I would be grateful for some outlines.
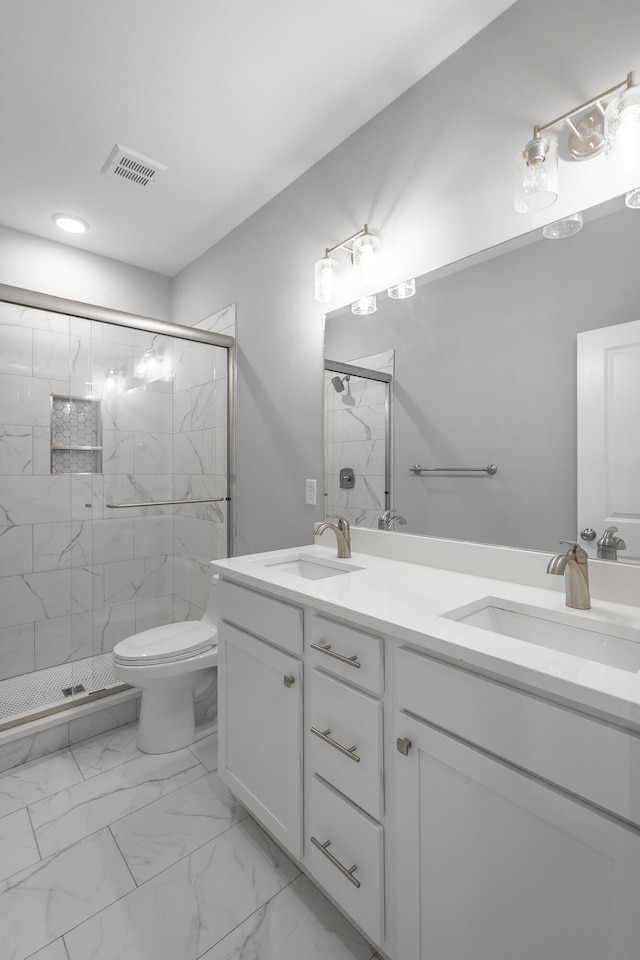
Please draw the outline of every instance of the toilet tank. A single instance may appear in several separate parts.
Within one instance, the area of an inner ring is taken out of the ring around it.
[[[210,624],[217,628],[218,614],[218,597],[219,575],[215,573],[210,580],[209,594],[207,606],[204,614],[200,622],[204,624]]]

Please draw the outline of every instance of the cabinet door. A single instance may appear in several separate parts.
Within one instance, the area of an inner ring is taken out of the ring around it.
[[[300,661],[223,622],[220,626],[218,679],[219,689],[219,709],[220,775],[237,797],[293,856],[300,859],[302,851],[302,665]]]
[[[640,937],[638,894],[640,887],[640,833],[528,775],[400,713],[396,716],[396,734],[412,741],[407,755],[395,754],[398,856],[396,862],[397,960],[637,960]]]

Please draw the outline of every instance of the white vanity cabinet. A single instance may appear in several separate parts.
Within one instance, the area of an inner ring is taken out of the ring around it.
[[[640,822],[637,804],[640,739],[635,735],[408,650],[397,651],[395,786],[396,859],[396,960],[543,960],[637,960],[640,941],[640,832],[619,817]]]
[[[385,942],[384,845],[383,711],[384,667],[382,639],[321,616],[308,614],[305,625],[305,703],[306,771],[305,786],[307,805],[305,848],[312,876],[378,947]]]
[[[302,768],[303,748],[302,704],[302,611],[294,606],[222,580],[220,587],[219,660],[219,768],[222,777],[236,796],[296,859],[302,858]]]

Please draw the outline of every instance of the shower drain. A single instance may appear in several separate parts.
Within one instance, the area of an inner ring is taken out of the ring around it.
[[[69,697],[81,693],[86,692],[86,687],[82,684],[78,684],[76,685],[62,688],[62,693],[64,697]]]

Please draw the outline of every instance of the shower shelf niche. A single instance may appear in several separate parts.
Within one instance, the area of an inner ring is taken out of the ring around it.
[[[102,431],[100,401],[77,397],[51,395],[51,474],[72,473],[102,473]]]

